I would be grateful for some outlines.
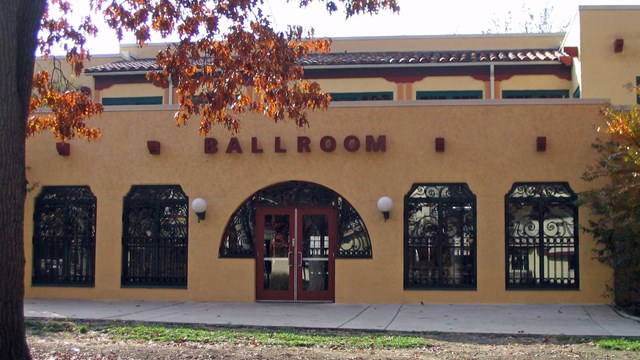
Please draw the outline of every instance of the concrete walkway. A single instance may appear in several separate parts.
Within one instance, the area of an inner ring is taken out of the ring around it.
[[[389,331],[506,334],[570,335],[583,336],[631,336],[640,337],[640,320],[622,316],[607,305],[430,305],[386,304],[262,303],[213,303],[179,302],[113,301],[58,300],[44,299],[26,299],[24,313],[27,318],[61,318],[203,324],[222,325],[366,330]]]

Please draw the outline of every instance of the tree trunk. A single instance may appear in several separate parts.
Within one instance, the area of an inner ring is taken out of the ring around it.
[[[2,82],[0,89],[0,283],[0,359],[31,359],[26,341],[23,310],[24,286],[24,205],[26,190],[25,159],[25,133],[34,65],[36,40],[40,22],[45,8],[45,0],[3,0],[0,12],[0,78]]]

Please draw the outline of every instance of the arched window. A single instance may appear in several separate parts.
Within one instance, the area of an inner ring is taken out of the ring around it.
[[[236,210],[228,222],[220,246],[220,257],[227,258],[248,258],[255,257],[255,211],[257,206],[328,206],[337,208],[338,218],[338,236],[336,258],[372,258],[372,250],[369,235],[363,221],[357,211],[342,197],[330,189],[316,184],[298,181],[291,181],[270,186],[255,193]]]
[[[88,186],[45,186],[36,199],[34,213],[33,262],[32,285],[40,285],[94,286],[95,256],[96,218],[96,198]]]
[[[526,289],[549,288],[567,289],[579,287],[578,266],[578,207],[576,203],[576,195],[567,183],[515,183],[505,198],[506,216],[506,288],[511,289]]]
[[[405,197],[405,260],[404,289],[428,289],[451,288],[476,289],[476,198],[467,185],[453,183],[451,184],[414,184]]]
[[[148,286],[187,287],[188,221],[188,198],[179,185],[137,185],[132,187],[124,199],[122,249],[123,253],[121,282],[123,286]]]

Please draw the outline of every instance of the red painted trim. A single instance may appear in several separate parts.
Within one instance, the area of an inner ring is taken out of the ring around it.
[[[392,76],[390,77],[383,77],[385,80],[396,83],[411,83],[423,80],[426,76]]]
[[[57,144],[56,142],[56,147],[57,151],[60,156],[70,156],[70,144],[68,143],[58,142]]]
[[[161,146],[159,141],[151,140],[149,141],[147,141],[147,147],[150,154],[155,155],[159,155],[160,153],[160,148]]]
[[[553,75],[561,79],[567,80],[571,80],[571,68],[562,64],[550,66],[540,65],[535,65],[522,67],[514,66],[496,66],[495,71],[495,80],[500,81],[509,79],[514,76],[519,75]]]
[[[572,57],[577,57],[579,56],[579,52],[578,47],[564,47],[563,50],[566,54]]]
[[[536,138],[536,148],[538,152],[545,152],[546,150],[547,144],[547,140],[546,136],[540,136]]]
[[[287,288],[283,290],[275,290],[265,289],[265,271],[271,268],[266,266],[271,264],[270,260],[265,261],[265,257],[273,256],[273,249],[271,254],[265,254],[265,246],[275,246],[275,240],[267,239],[273,241],[270,243],[266,243],[265,238],[265,230],[269,225],[265,228],[265,223],[268,216],[281,215],[287,216],[289,220],[289,227],[292,231],[288,235],[283,244],[288,246],[290,252],[288,257],[289,265],[294,265],[294,261],[293,256],[297,256],[294,252],[294,244],[290,241],[292,237],[297,237],[297,235],[293,230],[295,227],[295,215],[294,208],[288,207],[279,207],[275,208],[257,208],[255,217],[256,229],[255,235],[256,249],[256,264],[255,268],[256,274],[256,300],[269,300],[292,301],[294,298],[294,279],[292,271],[298,270],[292,266],[286,268],[290,270],[288,274]]]
[[[461,76],[484,75],[488,76],[489,71],[488,66],[466,66],[444,67],[421,67],[379,68],[355,68],[345,69],[341,68],[323,69],[305,69],[304,76],[307,79],[325,79],[348,78],[378,78],[382,77],[390,81],[397,81],[403,83],[414,80],[418,80],[432,76]]]
[[[490,72],[488,63],[486,66],[466,66],[444,67],[378,68],[332,69],[305,69],[305,79],[330,79],[353,78],[377,78],[381,77],[381,73],[384,74],[383,78],[389,81],[398,82],[404,82],[438,76],[469,76],[477,80],[484,81],[489,81]],[[516,75],[554,75],[561,79],[571,80],[571,68],[566,66],[563,62],[551,65],[531,64],[500,66],[500,63],[495,63],[495,72],[496,80],[503,80],[508,79]]]
[[[490,81],[490,75],[488,74],[481,74],[477,75],[472,75],[471,77],[476,80],[483,81]]]
[[[563,63],[565,66],[570,67],[573,65],[573,58],[569,56],[561,56],[559,59],[561,63]]]
[[[146,79],[146,75],[140,74],[135,75],[124,75],[102,76],[98,76],[94,77],[95,85],[95,90],[103,90],[117,84],[153,84],[152,82]],[[162,86],[161,86],[153,85],[159,88],[167,88]]]
[[[511,78],[517,74],[495,74],[494,77],[495,81],[502,81],[507,80]]]
[[[323,207],[309,207],[311,208],[298,207],[298,233],[296,237],[297,249],[301,249],[305,248],[305,241],[311,241],[304,238],[304,216],[311,216],[322,215],[326,216],[328,228],[326,233],[329,237],[329,249],[336,249],[336,244],[338,231],[337,230],[337,214],[336,209]],[[305,290],[303,286],[303,266],[296,266],[297,277],[298,301],[335,301],[335,251],[328,251],[328,259],[327,263],[328,267],[328,281],[326,290]]]

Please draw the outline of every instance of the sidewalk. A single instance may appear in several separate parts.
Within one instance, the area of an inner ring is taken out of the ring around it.
[[[570,335],[581,336],[640,336],[640,324],[638,320],[622,316],[606,305],[424,305],[402,304],[336,304],[314,303],[233,303],[163,302],[128,301],[105,301],[25,299],[24,313],[26,318],[63,318],[105,320],[119,320],[153,322],[222,325],[280,327],[419,332],[440,332],[502,334]]]

